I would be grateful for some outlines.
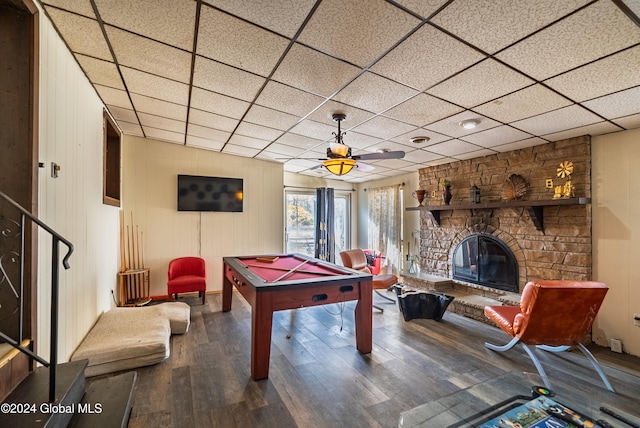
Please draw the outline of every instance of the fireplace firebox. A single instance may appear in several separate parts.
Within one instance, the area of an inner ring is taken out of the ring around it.
[[[517,261],[512,251],[500,240],[490,235],[482,234],[473,234],[461,241],[454,251],[452,261],[453,279],[464,281],[492,288],[513,292],[518,292],[519,288],[518,283],[519,278]]]

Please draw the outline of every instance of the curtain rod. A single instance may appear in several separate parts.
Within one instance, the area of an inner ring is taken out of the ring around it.
[[[395,187],[393,186],[403,187],[405,186],[405,182],[403,182],[400,184],[392,185],[388,186],[384,186],[376,188],[372,188],[375,189],[382,189],[386,187]],[[365,188],[364,190],[365,192],[369,189]]]
[[[285,185],[283,186],[286,190],[287,188],[300,189],[311,190],[315,190],[318,188],[316,187],[309,187],[295,186],[291,186]],[[352,188],[353,189],[348,189],[334,188],[335,190],[340,191],[344,191],[355,192],[356,190]]]

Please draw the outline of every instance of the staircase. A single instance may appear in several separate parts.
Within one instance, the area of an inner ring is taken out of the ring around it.
[[[6,310],[0,304],[0,321],[18,313],[19,326],[4,332],[0,322],[0,334],[4,347],[8,344],[14,349],[4,357],[0,354],[0,397],[5,396],[8,390],[13,389],[0,405],[0,427],[127,427],[132,405],[132,398],[137,372],[128,372],[85,382],[85,369],[89,361],[83,360],[59,364],[57,360],[58,338],[58,273],[60,264],[69,269],[68,261],[73,251],[73,245],[2,192],[0,192],[0,223],[6,223],[19,232],[8,237],[18,241],[0,245],[0,287],[11,290],[3,296],[15,296],[15,301],[10,301]],[[50,353],[49,361],[32,351],[31,337],[23,337],[24,306],[31,303],[25,301],[23,293],[24,273],[24,255],[20,250],[24,249],[25,231],[30,230],[35,226],[52,235],[51,309]],[[20,260],[20,270],[13,276],[11,270],[2,265],[3,257],[8,254],[15,260]],[[16,382],[20,380],[20,374],[33,367],[36,361],[40,366],[33,370],[15,387],[13,377],[18,376]],[[59,244],[65,245],[68,250],[61,263],[59,257]],[[0,239],[5,239],[5,234],[1,233]],[[15,212],[15,218],[10,217]]]

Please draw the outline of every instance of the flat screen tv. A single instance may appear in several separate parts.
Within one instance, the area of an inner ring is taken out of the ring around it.
[[[178,211],[197,211],[220,212],[243,212],[243,179],[184,175],[178,175],[178,195],[177,199]]]

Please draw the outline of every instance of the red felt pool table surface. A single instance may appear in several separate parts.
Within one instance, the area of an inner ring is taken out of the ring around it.
[[[266,282],[271,283],[283,281],[297,281],[311,279],[317,279],[329,276],[350,275],[349,271],[342,269],[335,265],[326,264],[325,262],[294,254],[286,254],[288,255],[270,256],[237,257],[238,261]],[[266,261],[261,261],[264,259],[276,259],[272,262]]]
[[[222,309],[224,313],[231,310],[232,292],[234,286],[252,307],[251,356],[251,376],[255,380],[268,378],[271,340],[272,316],[275,311],[357,300],[354,312],[356,347],[361,354],[371,353],[372,347],[372,275],[349,269],[301,254],[279,254],[262,256],[223,257],[223,282]]]

